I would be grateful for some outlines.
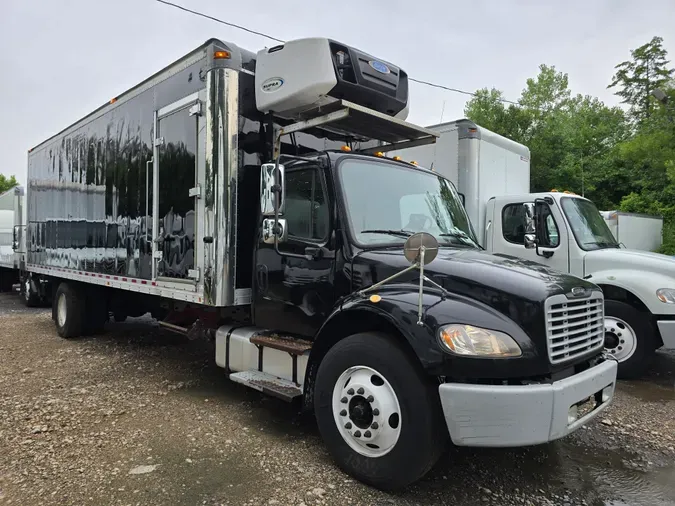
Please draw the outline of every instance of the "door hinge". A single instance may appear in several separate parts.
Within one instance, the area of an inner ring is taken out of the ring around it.
[[[198,185],[194,187],[189,189],[189,197],[196,197],[200,198],[201,196],[201,187],[202,186]]]
[[[189,115],[192,116],[201,116],[201,102],[197,102],[196,104],[189,108]]]
[[[159,147],[157,146],[162,146],[164,143],[164,138],[162,137],[158,137],[160,138],[155,138],[154,142],[154,146]]]
[[[153,254],[153,258],[161,261],[163,258],[163,251],[159,250],[156,250]]]
[[[192,279],[196,281],[199,281],[200,275],[200,271],[199,267],[194,269],[189,269],[187,274],[188,278]]]

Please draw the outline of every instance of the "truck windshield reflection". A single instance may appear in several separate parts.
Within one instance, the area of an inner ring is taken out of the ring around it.
[[[417,232],[427,232],[437,237],[441,245],[479,248],[475,235],[457,192],[451,183],[443,177],[415,168],[383,161],[356,159],[345,159],[338,167],[351,231],[356,243],[366,246],[404,242],[407,237]]]
[[[575,198],[562,198],[561,205],[572,230],[576,240],[580,247],[585,250],[592,250],[608,248],[620,248],[612,233],[594,203],[587,200]]]

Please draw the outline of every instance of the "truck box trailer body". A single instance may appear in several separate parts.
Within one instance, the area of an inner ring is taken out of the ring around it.
[[[600,212],[617,242],[628,249],[654,252],[662,246],[663,217],[637,213],[630,213],[613,210]]]
[[[530,159],[527,147],[497,134],[466,119],[428,127],[440,133],[437,143],[391,152],[397,156],[412,159],[449,178],[465,198],[466,208],[481,244],[489,252],[530,260],[554,269],[591,280],[603,288],[605,295],[605,349],[619,361],[619,377],[638,377],[647,369],[657,348],[675,349],[675,259],[663,255],[641,251],[653,247],[660,236],[660,220],[649,217],[631,218],[645,223],[641,230],[631,227],[621,234],[621,239],[613,235],[594,204],[587,199],[566,191],[530,193]],[[528,217],[527,206],[533,204],[536,215]]]
[[[440,134],[404,121],[408,110],[408,79],[402,68],[330,39],[308,37],[253,53],[214,39],[30,151],[28,166],[28,262],[25,275],[33,296],[50,300],[57,332],[64,338],[100,331],[113,312],[116,319],[149,311],[172,331],[215,340],[215,359],[233,381],[289,401],[296,399],[315,414],[321,434],[337,463],[354,477],[381,488],[397,488],[417,480],[435,463],[447,441],[466,446],[519,446],[546,442],[565,436],[601,413],[613,399],[617,364],[604,355],[598,333],[602,326],[602,292],[593,283],[528,262],[499,259],[480,250],[459,197],[448,180],[410,163],[388,159],[379,152],[435,142]],[[435,237],[420,232],[417,209],[422,201],[430,202],[442,220],[461,225]],[[566,305],[582,310],[567,322],[555,323]],[[570,349],[566,336],[571,324],[584,326]]]

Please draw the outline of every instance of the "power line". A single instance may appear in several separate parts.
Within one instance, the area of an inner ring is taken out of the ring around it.
[[[239,25],[225,21],[215,17],[206,14],[201,12],[195,11],[174,3],[164,0],[155,0],[161,3],[171,6],[189,13],[215,21],[219,23],[227,25],[232,27],[237,28],[250,33],[262,36],[280,43],[286,42],[261,32],[255,31]]]
[[[276,42],[285,43],[285,41],[262,32],[256,31],[215,17],[198,11],[192,10],[178,4],[165,0],[155,0],[158,2],[192,14],[201,17],[263,37],[267,38]],[[409,81],[415,82],[424,85],[441,89],[448,91],[467,95],[475,97],[476,93],[450,87],[443,85],[408,77]],[[516,102],[502,98],[498,98],[499,101],[515,105],[520,105]]]

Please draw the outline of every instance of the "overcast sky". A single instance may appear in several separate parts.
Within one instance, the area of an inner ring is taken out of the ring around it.
[[[675,58],[675,0],[652,0],[643,3],[636,0],[492,0],[465,2],[446,0],[342,0],[334,3],[317,0],[254,1],[176,0],[180,4],[286,40],[308,36],[326,36],[356,47],[404,68],[410,76],[470,91],[483,87],[501,88],[509,99],[517,99],[527,78],[536,75],[541,62],[568,73],[573,93],[592,94],[613,105],[618,102],[607,87],[615,64],[629,58],[629,50],[649,41],[654,34],[662,36],[671,57]],[[151,0],[2,0],[4,14],[0,18],[0,141],[2,145],[0,173],[15,174],[24,184],[27,150],[212,37],[217,37],[254,51],[275,44],[267,39],[185,13]],[[467,96],[412,83],[410,121],[424,125],[445,121],[461,117]]]

